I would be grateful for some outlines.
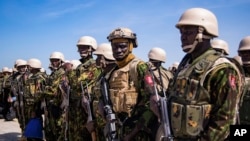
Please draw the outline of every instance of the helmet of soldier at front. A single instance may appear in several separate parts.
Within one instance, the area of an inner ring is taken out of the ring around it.
[[[27,61],[25,60],[21,60],[21,59],[17,62],[16,67],[22,66],[26,66],[27,65]]]
[[[133,32],[131,29],[124,27],[119,27],[121,28],[117,28],[111,32],[107,38],[111,43],[113,39],[125,38],[131,40],[133,44],[133,47],[136,48],[138,46],[136,34],[134,33]]]
[[[216,16],[210,11],[206,9],[202,8],[193,8],[186,10],[181,16],[178,23],[176,25],[177,28],[179,28],[184,25],[191,25],[203,27],[207,33],[215,37],[217,37],[219,33],[218,32],[218,24]]]
[[[155,47],[151,49],[148,54],[148,58],[151,59],[158,61],[164,62],[165,64],[166,58],[166,51],[165,53],[164,49],[157,47]]]
[[[106,59],[111,60],[115,60],[114,56],[113,58],[112,48],[110,43],[103,43],[101,44],[97,47],[96,51],[92,52],[96,55],[103,55]]]
[[[92,38],[94,37],[88,36],[84,36],[80,37],[80,38],[77,43],[77,46],[82,45],[86,45],[91,46],[95,51],[97,47],[97,43],[96,39]]]
[[[227,42],[223,40],[219,39],[215,39],[211,41],[211,46],[216,49],[222,50],[225,55],[229,55],[229,48]]]
[[[63,53],[59,52],[54,52],[50,55],[50,59],[58,59],[62,61],[63,63],[65,59],[64,60],[64,56]]]
[[[7,67],[3,67],[2,70],[2,72],[9,72],[9,68]]]
[[[71,60],[70,62],[72,65],[72,69],[74,70],[82,63],[78,60]]]
[[[244,64],[250,65],[248,64],[250,64],[250,60],[246,56],[241,54],[243,52],[248,51],[249,53],[250,49],[250,36],[247,36],[245,37],[241,40],[239,45],[238,52],[239,56],[241,56],[242,62]]]
[[[42,64],[40,60],[35,58],[32,58],[28,60],[28,64],[31,68],[35,68],[40,69],[42,68]]]
[[[186,26],[197,26],[198,28],[198,32],[195,39],[193,43],[188,45],[182,46],[183,51],[187,53],[192,53],[196,47],[199,42],[203,42],[203,39],[210,39],[218,36],[218,24],[216,16],[210,11],[206,9],[202,8],[193,8],[186,10],[181,16],[177,24],[176,25],[177,28],[181,30],[181,27]]]

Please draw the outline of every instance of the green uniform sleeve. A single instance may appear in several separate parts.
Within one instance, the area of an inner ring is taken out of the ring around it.
[[[210,116],[210,119],[208,125],[209,125],[207,129],[206,128],[203,137],[202,135],[202,140],[204,139],[205,140],[218,141],[226,138],[229,134],[230,128],[229,130],[230,125],[235,124],[235,119],[237,103],[239,96],[240,81],[240,77],[235,68],[232,67],[231,64],[222,64],[216,67],[219,68],[212,71],[211,71],[205,81],[205,85],[203,85],[207,88],[211,95],[211,102],[214,106]]]

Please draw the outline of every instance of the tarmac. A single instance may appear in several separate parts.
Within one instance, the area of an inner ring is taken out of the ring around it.
[[[16,141],[20,140],[21,136],[21,130],[18,123],[17,118],[16,118],[11,121],[5,121],[5,120],[1,115],[0,118],[0,141]]]

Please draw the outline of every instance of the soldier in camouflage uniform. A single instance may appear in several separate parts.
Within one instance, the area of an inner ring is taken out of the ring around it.
[[[20,59],[19,58],[16,62],[15,66],[17,70],[17,72],[13,75],[13,79],[11,87],[12,91],[16,96],[16,100],[14,105],[15,107],[16,108],[18,121],[22,132],[23,133],[27,121],[25,121],[25,115],[24,111],[25,107],[24,100],[24,86],[29,75],[27,68],[27,61]]]
[[[102,72],[98,78],[95,84],[93,91],[94,95],[93,100],[93,108],[96,124],[96,128],[95,126],[97,139],[99,141],[104,141],[105,139],[104,133],[103,130],[105,126],[105,116],[103,112],[104,111],[99,111],[100,107],[99,109],[98,106],[103,106],[103,102],[102,104],[100,100],[100,104],[97,103],[99,103],[99,99],[102,99],[103,97],[100,90],[101,86],[101,81],[102,77],[107,77],[111,74],[108,74],[117,66],[115,60],[113,56],[111,44],[109,43],[103,43],[99,45],[95,52],[92,53],[97,56],[96,61],[96,66],[102,69]]]
[[[27,139],[31,139],[42,140],[43,136],[42,133],[42,129],[43,123],[42,114],[43,112],[41,108],[41,104],[43,99],[43,95],[46,83],[46,76],[40,70],[42,65],[40,60],[36,59],[37,58],[33,58],[28,60],[28,65],[30,73],[29,77],[27,79],[25,84],[24,95],[24,101],[25,109],[24,109],[26,125],[29,129],[33,129],[36,130],[35,134],[26,133],[26,135]],[[28,127],[31,120],[38,120],[37,125],[31,125],[37,127]]]
[[[161,117],[162,114],[163,116],[166,111],[167,113],[167,110],[163,111],[161,110],[165,110],[163,108],[161,109],[160,107],[161,101],[165,101],[164,100],[167,96],[167,91],[170,83],[172,82],[173,76],[172,72],[168,70],[162,66],[162,63],[165,63],[166,59],[166,53],[163,49],[158,47],[155,47],[151,49],[148,54],[149,61],[147,62],[149,69],[151,73],[154,78],[153,80],[154,82],[154,91],[155,91],[159,94],[150,97],[153,98],[157,101],[159,102],[155,103],[151,103],[150,104],[151,106],[149,107],[154,107],[157,109],[151,109],[157,116],[158,118],[159,125],[157,135],[162,137],[163,136],[164,136],[162,131],[164,130],[164,121]],[[157,138],[157,136],[156,135],[156,140],[161,140]],[[155,106],[152,106],[152,104],[154,105],[155,104]],[[161,113],[158,116],[157,114]]]
[[[13,112],[14,112],[12,107],[12,103],[15,99],[15,95],[12,93],[11,88],[12,77],[12,73],[11,69],[7,68],[8,67],[3,67],[2,72],[3,73],[3,77],[0,81],[1,85],[0,88],[1,86],[1,95],[2,101],[1,101],[3,105],[3,110],[2,112],[5,119],[6,120],[8,121],[13,119],[15,117]]]
[[[117,66],[110,74],[107,78],[108,84],[109,84],[108,89],[110,100],[112,104],[112,108],[115,114],[117,121],[116,127],[118,135],[116,138],[126,141],[139,140],[147,141],[148,140],[154,140],[154,133],[153,129],[157,122],[157,118],[149,108],[149,97],[150,95],[146,89],[147,88],[148,80],[152,79],[151,75],[146,76],[148,69],[147,64],[143,61],[135,56],[132,52],[133,48],[137,48],[137,39],[136,34],[132,32],[129,28],[117,28],[111,32],[107,38],[111,43],[114,58],[116,59]],[[110,137],[110,131],[105,128],[104,130],[106,138]]]
[[[45,88],[45,92],[44,94],[46,106],[45,117],[45,137],[47,141],[54,141],[58,140],[59,136],[63,134],[62,132],[63,120],[62,115],[63,111],[63,107],[60,107],[62,103],[63,99],[62,97],[63,93],[65,93],[64,85],[65,81],[64,79],[65,71],[62,66],[63,66],[64,60],[64,55],[60,52],[52,52],[50,56],[50,67],[52,72],[51,73],[48,77],[47,81],[46,82],[47,86]]]
[[[245,36],[241,41],[239,45],[238,51],[238,55],[241,57],[242,61],[243,68],[244,70],[245,80],[245,84],[244,93],[242,96],[241,100],[239,113],[240,119],[240,124],[245,124],[250,125],[250,108],[249,110],[250,104],[250,60],[249,56],[250,50],[250,36]]]
[[[216,16],[209,10],[201,8],[192,8],[185,11],[180,18],[176,26],[180,31],[181,35],[182,49],[186,54],[180,63],[173,81],[173,85],[171,85],[169,101],[170,117],[171,128],[175,140],[186,141],[195,141],[199,140],[214,141],[224,141],[228,136],[230,131],[229,127],[236,123],[237,104],[241,95],[241,86],[242,84],[240,71],[235,64],[231,62],[226,58],[220,55],[211,47],[210,40],[213,38],[218,36],[218,25]]]
[[[2,90],[3,78],[4,76],[2,71],[0,71],[0,109],[1,107],[0,112],[3,112],[1,111],[3,107],[3,101],[4,103],[3,98],[3,88]]]
[[[75,141],[90,140],[95,140],[96,136],[95,136],[93,131],[88,128],[93,122],[90,117],[94,113],[91,111],[92,107],[92,102],[89,98],[93,97],[92,92],[92,87],[100,73],[100,69],[97,68],[92,53],[96,50],[97,46],[97,42],[93,37],[89,36],[83,36],[78,40],[77,45],[78,51],[81,57],[80,61],[81,63],[76,69],[68,72],[67,75],[69,80],[69,84],[71,88],[69,98],[68,123],[68,132],[65,132],[64,136],[68,137],[70,140]],[[90,106],[90,111],[87,110],[87,106]]]

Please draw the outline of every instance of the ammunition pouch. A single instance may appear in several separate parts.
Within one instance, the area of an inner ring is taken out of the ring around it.
[[[128,113],[129,118],[131,115],[132,110],[135,105],[137,102],[138,93],[134,90],[116,90],[110,89],[110,98],[112,102],[113,106],[113,110],[116,112],[123,112]]]
[[[186,138],[187,137],[193,138],[198,136],[206,125],[207,125],[207,122],[210,116],[210,112],[212,108],[213,107],[209,104],[197,105],[186,105],[173,102],[172,102],[170,106],[171,106],[171,115],[172,131],[173,131],[175,136]]]
[[[26,98],[25,100],[25,104],[28,105],[33,105],[35,102],[36,101],[32,98]]]

